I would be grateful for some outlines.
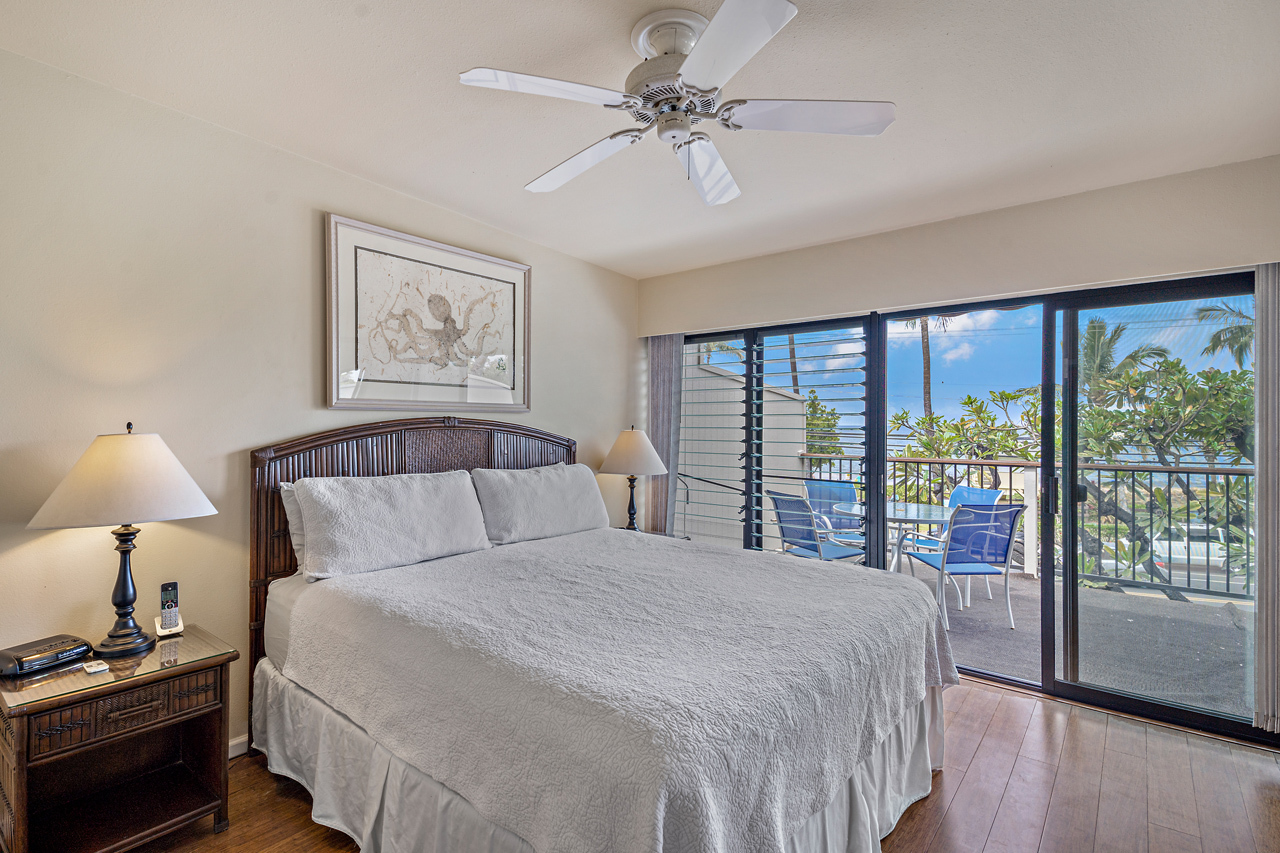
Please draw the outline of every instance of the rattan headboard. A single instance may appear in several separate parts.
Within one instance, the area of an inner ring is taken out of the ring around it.
[[[436,417],[387,421],[353,426],[311,435],[255,450],[251,452],[250,659],[251,674],[265,652],[263,631],[268,583],[275,579],[295,574],[297,566],[279,493],[279,484],[303,477],[352,476],[376,476],[405,473],[430,473],[478,468],[520,469],[576,460],[576,441],[519,425],[451,417]]]

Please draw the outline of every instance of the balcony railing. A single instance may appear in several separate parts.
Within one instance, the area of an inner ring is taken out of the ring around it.
[[[1253,598],[1256,567],[1253,468],[1081,463],[1079,467],[1084,500],[1080,503],[1077,526],[1081,552],[1078,576],[1086,582],[1161,589],[1176,596],[1187,593],[1219,597]],[[1038,462],[1012,459],[993,460],[895,457],[888,458],[887,499],[943,506],[953,487],[962,485],[1001,490],[1004,501],[1034,505],[1038,498]],[[822,454],[805,454],[815,478],[861,482],[860,461]],[[1024,516],[1025,563],[1034,565],[1041,534],[1034,510]],[[1055,541],[1061,541],[1061,529],[1054,529]]]
[[[1254,594],[1256,548],[1253,468],[1093,464],[1080,463],[1080,485],[1084,487],[1077,522],[1081,554],[1079,575],[1087,580],[1222,597],[1252,598]]]
[[[1078,504],[1079,579],[1090,584],[1159,589],[1174,598],[1186,595],[1250,599],[1255,592],[1256,546],[1253,469],[1204,465],[1155,466],[1138,463],[1083,463],[1079,465],[1082,499]],[[963,485],[1000,490],[1004,501],[1028,505],[1014,560],[1028,571],[1038,572],[1038,544],[1046,533],[1061,542],[1060,520],[1051,531],[1042,531],[1037,507],[1040,493],[1038,461],[1017,459],[977,460],[894,456],[888,459],[887,497],[891,500],[944,505],[954,486]],[[740,525],[742,485],[680,472],[683,503],[697,504],[704,523],[723,514],[722,524]],[[865,487],[861,458],[849,455],[801,453],[801,474],[791,476],[767,475],[767,480],[837,479]],[[766,528],[774,522],[770,512],[765,512]],[[1060,557],[1053,570],[1062,571]]]

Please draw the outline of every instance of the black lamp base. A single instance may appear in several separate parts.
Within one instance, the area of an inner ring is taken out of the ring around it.
[[[156,646],[156,639],[151,635],[140,630],[137,634],[129,637],[117,637],[109,634],[105,639],[94,645],[94,650],[97,656],[105,658],[126,657],[151,651]]]
[[[145,653],[155,648],[156,639],[142,630],[133,617],[136,592],[131,572],[130,555],[135,548],[134,540],[139,531],[137,527],[127,524],[112,531],[117,540],[116,550],[120,553],[120,563],[116,585],[113,591],[112,601],[117,617],[116,623],[105,639],[93,647],[98,656],[110,658],[123,657]]]
[[[628,511],[628,523],[625,529],[630,530],[637,530],[636,519],[635,488],[637,476],[628,476],[629,489],[630,493]]]

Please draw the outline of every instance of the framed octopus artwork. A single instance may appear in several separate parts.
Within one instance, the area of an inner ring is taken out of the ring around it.
[[[529,303],[530,267],[334,215],[327,214],[327,274],[329,305],[329,408],[463,412],[529,411]]]

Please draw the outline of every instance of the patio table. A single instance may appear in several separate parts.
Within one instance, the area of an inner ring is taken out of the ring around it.
[[[886,505],[886,520],[898,528],[899,534],[895,540],[889,569],[896,572],[900,570],[902,546],[906,538],[917,525],[939,526],[947,523],[954,511],[954,507],[896,501],[888,501]],[[831,509],[837,514],[851,516],[863,516],[860,503],[834,503]]]

